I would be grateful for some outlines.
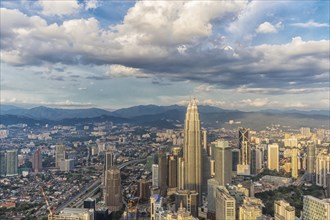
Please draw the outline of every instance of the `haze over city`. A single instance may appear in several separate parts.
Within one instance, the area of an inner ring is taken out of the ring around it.
[[[170,105],[175,104],[186,104],[191,97],[197,97],[200,103],[224,108],[245,110],[266,109],[329,109],[329,1],[178,1],[100,1],[94,0],[80,1],[1,1],[1,103],[30,107],[42,105],[54,107],[74,108],[97,107],[112,109],[144,104]]]

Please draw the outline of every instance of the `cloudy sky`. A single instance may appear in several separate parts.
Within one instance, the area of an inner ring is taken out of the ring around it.
[[[142,104],[155,104],[160,105],[183,104],[192,97],[197,97],[200,103],[231,109],[251,110],[272,108],[273,109],[329,109],[330,45],[329,38],[329,1],[273,1],[269,0],[229,1],[133,1],[65,0],[57,1],[1,0],[1,103],[18,105],[33,106],[41,105],[63,107],[99,107],[113,109]]]

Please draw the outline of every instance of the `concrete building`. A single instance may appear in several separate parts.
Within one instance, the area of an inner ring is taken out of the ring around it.
[[[168,187],[171,188],[176,188],[177,186],[177,182],[178,182],[177,178],[178,164],[177,156],[175,155],[169,155],[168,158]]]
[[[314,220],[323,220],[330,219],[330,199],[323,199],[323,200],[307,195],[309,196],[304,196],[303,203],[303,219]]]
[[[269,144],[268,147],[268,169],[273,170],[279,171],[279,148],[278,144],[274,143],[275,144]]]
[[[326,151],[322,151],[317,155],[316,162],[316,170],[315,168],[316,174],[316,185],[321,186],[325,188],[329,183],[327,183],[327,174],[330,174],[330,153],[329,155]]]
[[[244,128],[239,128],[239,140],[238,147],[240,150],[240,164],[245,165],[250,164],[251,150],[250,142],[249,137],[249,133],[250,129]]]
[[[47,218],[50,220],[94,220],[94,209],[80,208],[64,208],[60,213],[52,217]]]
[[[175,203],[178,210],[181,206],[186,207],[186,210],[191,213],[192,216],[197,217],[198,215],[198,193],[194,191],[184,190],[180,191],[179,190],[176,194],[176,198]]]
[[[158,164],[153,164],[152,167],[152,188],[159,188],[159,182],[158,171],[159,173],[158,169],[159,171],[158,166]]]
[[[7,150],[6,153],[6,176],[13,176],[18,175],[18,159],[17,150]]]
[[[243,200],[243,204],[239,207],[239,220],[262,220],[262,205],[263,205],[261,200],[256,198],[247,197]]]
[[[215,220],[216,218],[216,189],[219,185],[219,183],[214,179],[209,179],[208,182],[208,187],[207,202],[208,200],[207,206],[207,210],[208,210],[207,214],[207,218],[211,220]]]
[[[61,161],[64,160],[65,160],[65,146],[63,145],[56,145],[55,150],[55,166],[58,168],[60,168]]]
[[[39,148],[33,155],[32,162],[32,166],[33,172],[37,173],[42,171],[42,160],[41,151]]]
[[[315,178],[315,145],[314,143],[307,145],[307,180],[311,182],[314,182]]]
[[[278,200],[274,202],[274,214],[275,220],[295,220],[295,209],[292,205],[291,207],[290,204],[284,200]]]
[[[0,151],[0,177],[6,176],[7,169],[6,152],[4,151]]]
[[[217,187],[216,190],[216,219],[219,220],[225,219],[228,220],[235,220],[236,218],[236,203],[235,199],[231,196],[225,187]]]
[[[240,150],[238,149],[232,149],[232,170],[236,175],[237,169],[237,165],[239,164],[240,156]]]
[[[201,170],[202,172],[202,163],[201,165],[202,160],[201,155],[202,155],[201,142],[201,132],[199,114],[197,105],[197,101],[198,100],[194,99],[189,102],[187,109],[184,125],[184,146],[183,150],[184,166],[184,189],[198,194],[198,202],[201,203],[202,201],[202,195],[201,191],[202,177]]]
[[[147,181],[146,179],[141,179],[137,182],[139,182],[139,188],[138,192],[139,192],[138,194],[140,199],[147,200],[150,198],[150,192],[152,191],[150,191],[152,183],[151,181]]]
[[[159,150],[158,155],[158,183],[160,190],[160,194],[165,197],[167,193],[167,188],[168,188],[167,184],[168,180],[168,169],[167,158],[166,154],[164,150]]]
[[[264,166],[263,163],[264,165],[264,152],[262,148],[258,147],[256,149],[256,172],[259,173],[261,172]]]
[[[302,136],[305,137],[310,137],[311,135],[310,128],[308,127],[301,127],[300,131]]]
[[[111,211],[119,211],[122,207],[122,198],[121,181],[120,170],[116,167],[111,167],[107,172],[107,179],[105,183],[105,204],[109,209]]]
[[[207,182],[211,177],[211,169],[210,158],[208,155],[207,137],[207,131],[205,128],[202,133],[203,133],[203,140],[202,157],[202,164],[201,162],[202,168],[202,192],[203,194],[207,194]]]
[[[64,159],[66,160],[62,160],[60,164],[60,170],[64,172],[67,172],[74,169],[74,160],[72,159]]]
[[[160,218],[160,216],[159,216],[162,209],[163,201],[162,203],[162,198],[159,194],[155,194],[150,197],[150,219],[153,220],[159,220]]]
[[[299,148],[295,147],[292,149],[291,162],[291,176],[294,178],[298,178],[298,149]]]
[[[212,142],[212,145],[214,145],[215,168],[215,178],[219,185],[225,186],[226,184],[230,184],[232,180],[232,170],[230,165],[232,164],[232,158],[231,149],[228,142],[226,141],[215,141],[217,142]]]

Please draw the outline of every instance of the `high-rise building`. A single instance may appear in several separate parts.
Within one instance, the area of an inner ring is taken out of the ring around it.
[[[225,187],[217,187],[216,190],[216,219],[219,220],[225,219],[228,220],[235,220],[236,218],[236,203],[235,199],[231,196]]]
[[[330,198],[330,173],[328,173],[326,177],[327,181],[326,179],[327,183],[327,191],[326,189],[327,194],[327,198]]]
[[[201,186],[202,180],[201,167],[202,169],[201,159],[202,161],[201,155],[202,151],[201,146],[201,135],[200,122],[197,104],[197,100],[193,98],[188,105],[184,125],[184,146],[183,150],[184,166],[184,189],[190,191],[193,195],[195,191],[198,195],[198,202],[201,203],[202,199]]]
[[[297,178],[298,176],[298,150],[295,146],[293,149],[292,147],[291,163],[291,175],[293,178]]]
[[[4,151],[0,151],[0,177],[2,176],[6,176],[7,169],[6,152]]]
[[[207,180],[211,178],[211,171],[210,157],[208,156],[207,139],[207,132],[205,128],[203,131],[203,140],[202,157],[202,163],[201,161],[202,169],[202,192],[203,194],[207,194]]]
[[[55,164],[57,168],[60,168],[60,164],[62,160],[65,160],[65,146],[61,144],[62,145],[56,145],[55,150]]]
[[[307,146],[307,180],[311,182],[314,182],[315,174],[315,145],[314,143]]]
[[[208,210],[207,211],[207,219],[214,220],[216,219],[216,189],[219,185],[219,183],[213,178],[208,180],[208,187],[207,202],[208,200],[207,206]]]
[[[326,219],[330,219],[330,199],[319,199],[309,195],[305,196],[304,195],[303,204],[303,219],[313,220]]]
[[[177,184],[177,189],[180,190],[184,190],[184,158],[180,157],[178,157],[178,167],[177,171],[178,175],[177,180],[178,181]]]
[[[180,206],[183,205],[183,207],[186,207],[187,211],[191,213],[192,216],[197,217],[198,213],[198,194],[196,191],[182,190],[183,191],[178,191],[176,195],[175,206],[176,204],[176,206],[178,210]]]
[[[118,211],[121,209],[122,205],[122,198],[121,185],[121,181],[120,170],[116,167],[112,166],[107,172],[107,179],[105,185],[105,205],[108,207],[110,211]]]
[[[219,185],[224,186],[231,183],[232,179],[232,170],[230,165],[232,164],[232,153],[228,141],[218,141],[211,143],[216,146],[215,147],[214,155],[215,157],[215,178]]]
[[[167,181],[168,170],[167,157],[165,151],[161,150],[159,150],[158,157],[158,183],[160,190],[161,197],[162,196],[166,196],[167,190]]]
[[[162,209],[162,197],[158,194],[153,194],[150,198],[150,220],[159,220],[159,214]]]
[[[329,155],[326,151],[322,151],[317,155],[316,162],[316,185],[324,187],[328,187],[327,186],[329,183],[327,183],[327,174],[330,174],[330,153]]]
[[[113,151],[107,151],[105,154],[105,171],[109,170],[114,164],[114,155]]]
[[[309,137],[311,135],[310,128],[308,127],[301,127],[300,132],[301,130],[301,135],[305,137]]]
[[[17,150],[7,150],[6,153],[6,176],[11,176],[18,175],[18,159]]]
[[[139,182],[139,198],[141,199],[148,200],[150,197],[150,191],[151,193],[150,189],[152,184],[151,181],[147,181],[146,179],[141,179],[137,182]]]
[[[158,170],[158,164],[153,164],[152,167],[152,188],[159,188],[159,179],[158,175],[159,176],[158,174],[159,170],[158,172],[159,168]]]
[[[245,165],[250,164],[251,150],[249,137],[249,133],[250,129],[244,128],[239,128],[239,140],[238,147],[240,150],[240,164]]]
[[[232,149],[232,171],[235,172],[237,171],[237,165],[239,164],[240,156],[240,150],[238,149]]]
[[[264,152],[262,148],[258,147],[257,147],[255,152],[256,154],[256,172],[259,173],[261,172],[263,168],[264,158]]]
[[[290,204],[284,200],[278,200],[274,202],[274,214],[275,220],[295,220],[295,209],[292,205],[291,207]]]
[[[41,172],[42,168],[42,160],[41,151],[39,148],[33,155],[32,164],[32,168],[35,173]]]
[[[279,171],[279,148],[278,144],[274,143],[275,144],[269,144],[268,147],[268,169],[273,170]]]
[[[60,164],[60,170],[66,172],[67,172],[74,169],[74,160],[72,159],[65,159],[61,161]]]
[[[168,158],[168,187],[171,188],[176,188],[177,186],[177,174],[178,168],[177,163],[178,165],[177,156],[175,155],[169,155]]]
[[[244,197],[243,203],[239,208],[239,220],[262,220],[262,202],[261,200],[256,198],[246,197],[245,199]]]

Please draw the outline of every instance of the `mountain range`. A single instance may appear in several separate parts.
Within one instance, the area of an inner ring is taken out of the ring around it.
[[[59,124],[69,124],[86,123],[107,121],[111,121],[115,123],[132,123],[138,125],[152,126],[168,128],[172,128],[180,124],[182,125],[185,117],[186,107],[177,105],[166,106],[148,105],[142,105],[119,109],[114,111],[109,111],[99,108],[77,109],[69,109],[51,108],[42,106],[29,109],[19,107],[11,105],[0,105],[0,123],[5,125],[19,123],[25,123],[31,125],[38,123]],[[270,109],[252,112],[245,112],[237,110],[229,110],[211,106],[200,105],[199,110],[202,123],[202,126],[225,127],[240,126],[249,127],[255,129],[262,129],[273,124],[279,124],[289,126],[293,128],[298,128],[302,126],[315,127],[329,127],[329,111],[323,110],[302,111],[298,110],[274,110]],[[233,124],[228,123],[229,119],[238,122]]]

